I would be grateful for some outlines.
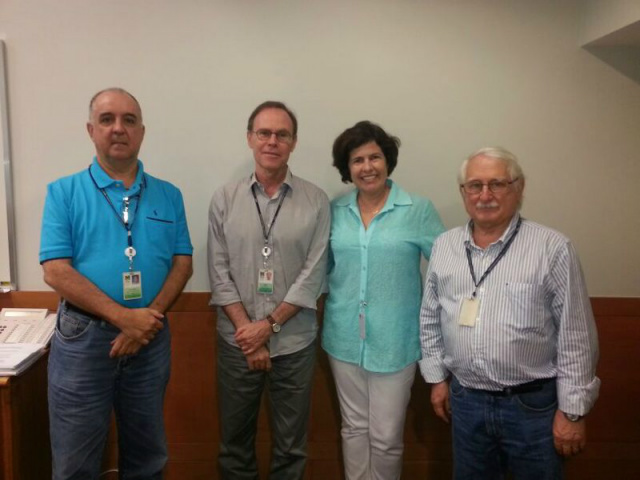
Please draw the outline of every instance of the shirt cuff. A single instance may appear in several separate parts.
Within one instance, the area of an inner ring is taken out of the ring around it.
[[[316,310],[317,308],[317,301],[320,295],[313,295],[309,293],[298,291],[295,292],[289,291],[283,300],[285,302],[302,308],[306,308]]]
[[[426,382],[432,384],[439,383],[447,379],[449,373],[445,366],[440,362],[432,358],[427,358],[419,361],[420,371],[425,381]]]
[[[242,300],[236,289],[224,289],[218,286],[214,288],[209,303],[210,306],[220,306],[220,307],[243,301]]]
[[[590,411],[598,397],[601,381],[597,376],[586,386],[577,386],[563,383],[558,379],[557,384],[558,408],[562,411],[569,414],[585,415]]]

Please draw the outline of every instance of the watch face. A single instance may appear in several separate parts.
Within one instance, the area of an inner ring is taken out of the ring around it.
[[[278,333],[279,332],[281,327],[278,323],[274,323],[273,325],[272,323],[272,329],[274,333]]]

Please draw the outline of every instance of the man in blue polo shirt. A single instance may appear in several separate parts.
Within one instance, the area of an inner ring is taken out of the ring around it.
[[[177,188],[146,173],[137,156],[145,133],[139,102],[130,94],[118,87],[97,92],[90,102],[90,115],[87,130],[96,148],[96,156],[89,168],[51,183],[48,187],[42,225],[40,259],[44,272],[44,279],[61,297],[57,325],[49,359],[49,408],[54,480],[97,478],[112,411],[117,415],[120,478],[160,479],[167,457],[163,417],[163,401],[170,370],[170,334],[165,313],[181,292],[192,273],[192,250],[181,193]]]

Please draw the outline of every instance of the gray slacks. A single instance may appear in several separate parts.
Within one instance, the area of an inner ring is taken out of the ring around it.
[[[241,350],[218,338],[217,371],[219,408],[221,427],[221,441],[218,463],[222,480],[258,480],[258,473],[255,446],[258,415],[262,393],[267,386],[272,436],[272,451],[269,480],[294,480],[303,478],[307,457],[307,433],[309,420],[311,393],[316,351],[316,342],[295,353],[272,358],[272,368],[270,372],[249,370],[245,357]]]

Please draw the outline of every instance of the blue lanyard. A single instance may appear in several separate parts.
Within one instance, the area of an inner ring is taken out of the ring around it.
[[[268,230],[267,230],[262,214],[258,201],[254,188],[255,184],[251,186],[251,190],[257,209],[262,228],[264,240],[264,244],[267,245],[268,243],[269,236],[277,218],[287,192],[288,187],[284,185],[280,195],[280,200],[275,213],[271,222]]]
[[[469,267],[473,282],[475,287],[471,298],[476,298],[477,288],[482,284],[485,279],[507,252],[516,236],[519,231],[522,221],[522,217],[520,217],[517,223],[513,233],[507,241],[496,258],[487,269],[482,276],[479,281],[476,281],[475,273],[471,257],[471,251],[468,245],[466,245],[466,253]]]
[[[133,221],[129,223],[128,207],[129,199],[130,197],[125,197],[124,201],[125,205],[125,211],[122,217],[120,215],[107,194],[105,189],[99,187],[91,171],[91,166],[89,166],[88,171],[91,178],[97,190],[101,192],[114,213],[120,224],[122,224],[127,232],[127,239],[128,247],[133,247],[132,233],[131,230],[134,222],[137,216],[138,209],[141,202],[142,195],[145,187],[146,187],[146,178],[143,173],[142,182],[139,193],[131,198],[138,197],[138,201],[135,208]]]

